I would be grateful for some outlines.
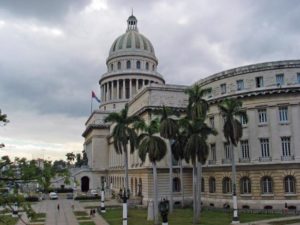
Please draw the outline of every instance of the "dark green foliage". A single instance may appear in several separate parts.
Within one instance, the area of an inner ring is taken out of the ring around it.
[[[100,199],[100,196],[78,196],[74,199],[77,200],[93,200]]]
[[[36,196],[27,196],[29,197],[25,197],[25,201],[30,202],[35,202],[39,201],[39,198]]]

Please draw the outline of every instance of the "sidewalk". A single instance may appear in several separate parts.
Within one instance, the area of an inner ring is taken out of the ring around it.
[[[294,216],[290,217],[286,217],[273,219],[258,221],[252,222],[243,223],[240,223],[240,225],[270,225],[270,222],[277,222],[281,221],[296,220],[294,219],[300,220],[300,216]],[[295,223],[293,224],[288,224],[291,225],[300,225],[300,223]]]

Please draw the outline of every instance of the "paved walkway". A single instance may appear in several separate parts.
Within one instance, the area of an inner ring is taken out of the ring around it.
[[[299,221],[300,217],[300,216],[291,216],[293,217],[287,216],[289,217],[285,217],[273,219],[265,220],[253,222],[242,223],[239,225],[270,225],[270,222],[275,222],[284,221],[298,219]],[[300,223],[295,223],[293,224],[288,224],[291,225],[300,225]]]

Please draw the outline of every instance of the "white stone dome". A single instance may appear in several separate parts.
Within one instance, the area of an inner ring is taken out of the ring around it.
[[[113,43],[111,47],[109,52],[108,61],[113,58],[121,56],[129,55],[134,56],[134,55],[139,56],[144,56],[149,57],[157,61],[152,43],[150,42],[148,38],[147,38],[138,31],[137,26],[137,20],[135,16],[131,15],[128,19],[127,21],[128,27],[125,33],[118,37]]]

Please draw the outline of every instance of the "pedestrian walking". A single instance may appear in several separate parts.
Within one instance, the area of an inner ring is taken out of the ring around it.
[[[57,204],[57,210],[60,211],[60,206],[61,205]]]

